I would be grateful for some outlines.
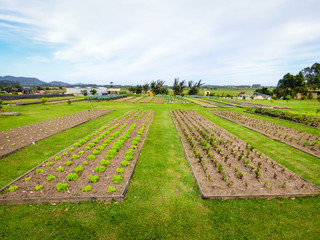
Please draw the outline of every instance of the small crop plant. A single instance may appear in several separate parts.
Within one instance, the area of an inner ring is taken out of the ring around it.
[[[56,156],[55,159],[55,161],[57,161],[61,159],[61,156]]]
[[[55,170],[58,172],[63,172],[64,170],[65,169],[61,166],[60,166]]]
[[[50,181],[55,179],[57,178],[53,175],[51,174],[47,177],[47,181]]]
[[[71,173],[67,175],[66,180],[69,181],[75,181],[79,178],[78,177],[77,173]]]
[[[82,188],[82,192],[87,192],[92,190],[92,186],[88,185],[89,186],[86,186]]]
[[[10,192],[13,192],[17,190],[18,188],[18,186],[10,186],[9,189]]]
[[[75,174],[76,173],[84,171],[84,168],[80,165],[78,165],[78,167],[74,169]]]
[[[43,188],[43,185],[36,185],[35,188],[36,191],[38,191]]]
[[[47,161],[46,166],[53,166],[53,162],[48,162]]]
[[[37,168],[36,173],[41,173],[45,171],[42,169],[38,169]]]
[[[102,165],[108,166],[112,163],[108,160],[102,159],[100,162],[101,166]]]
[[[130,163],[126,160],[123,161],[119,163],[124,167],[128,166],[129,164]]]
[[[94,183],[98,181],[99,180],[99,176],[97,175],[92,176],[91,173],[89,177],[90,182]]]
[[[97,166],[95,170],[100,173],[105,171],[107,169],[103,166],[99,166],[101,165]]]
[[[93,159],[97,158],[93,155],[90,155],[86,158],[90,161],[91,160],[95,160]]]
[[[71,161],[66,161],[64,164],[67,166],[70,166],[74,163]]]
[[[117,184],[121,182],[123,178],[119,175],[114,175],[112,181]]]
[[[59,192],[62,192],[68,189],[69,187],[69,185],[65,183],[66,184],[61,183],[57,183],[56,187]]]
[[[118,168],[116,171],[117,173],[122,174],[124,172],[124,168]]]
[[[31,180],[31,177],[27,177],[23,180],[27,181]]]
[[[108,189],[108,193],[111,193],[116,191],[116,188],[115,188],[111,186],[109,186]]]

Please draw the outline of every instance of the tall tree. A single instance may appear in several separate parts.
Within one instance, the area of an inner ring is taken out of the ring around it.
[[[146,94],[148,92],[149,88],[149,84],[147,83],[146,82],[143,86],[143,90]]]
[[[183,91],[186,86],[185,85],[185,80],[179,81],[179,78],[175,78],[174,81],[173,87],[174,95],[182,95]]]
[[[205,84],[200,82],[203,80],[199,80],[198,82],[189,81],[188,84],[189,89],[188,94],[189,95],[198,95],[199,91],[199,89]]]

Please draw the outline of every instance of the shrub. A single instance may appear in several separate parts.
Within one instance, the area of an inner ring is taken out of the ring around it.
[[[61,183],[57,183],[56,187],[59,192],[61,192],[67,190],[69,187],[69,185],[65,183],[66,184]]]

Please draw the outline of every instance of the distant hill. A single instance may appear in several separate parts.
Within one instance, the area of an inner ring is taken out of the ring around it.
[[[71,84],[59,81],[52,81],[48,83],[33,77],[23,77],[5,76],[0,76],[0,82],[6,83],[6,81],[14,82],[17,83],[17,82],[20,83],[21,86],[41,86],[45,85],[52,86],[70,86]]]
[[[40,86],[46,84],[48,84],[47,83],[36,78],[30,77],[23,77],[5,76],[1,77],[0,75],[0,81],[4,80],[9,81],[19,82],[21,86]]]
[[[47,84],[49,84],[55,86],[70,86],[71,84],[60,81],[52,81]]]

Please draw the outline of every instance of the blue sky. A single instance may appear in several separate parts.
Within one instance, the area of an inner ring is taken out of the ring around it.
[[[71,83],[88,83],[107,84],[112,81],[116,84],[141,84],[162,78],[170,85],[175,77],[186,80],[202,80],[205,84],[224,85],[236,85],[249,84],[276,85],[279,79],[288,72],[296,74],[302,69],[320,61],[320,2],[316,0],[295,1],[275,0],[266,1],[246,0],[225,1],[205,0],[116,0],[92,0],[88,1],[70,0],[0,0],[0,76],[8,75],[36,77],[45,81],[65,81]]]

